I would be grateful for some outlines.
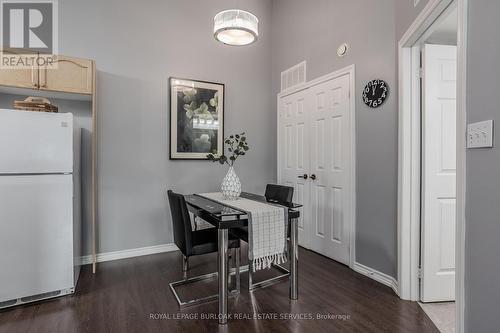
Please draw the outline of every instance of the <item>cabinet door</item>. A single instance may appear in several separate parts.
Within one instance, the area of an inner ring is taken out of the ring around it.
[[[8,69],[0,68],[0,85],[25,88],[38,88],[38,70],[35,63],[31,68]],[[8,57],[9,55],[16,56],[16,53],[8,50],[2,50],[3,55]]]
[[[57,60],[55,62],[55,66],[45,66],[40,68],[40,89],[45,90],[65,92],[90,94],[92,93],[93,73],[93,60],[75,58],[63,56],[57,56]]]

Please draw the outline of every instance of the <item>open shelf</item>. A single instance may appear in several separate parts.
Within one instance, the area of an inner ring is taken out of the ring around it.
[[[61,99],[65,100],[88,101],[92,101],[92,95],[85,94],[71,93],[60,92],[44,90],[40,90],[28,88],[12,87],[4,86],[0,86],[0,93],[12,95],[32,96],[37,97],[44,97],[50,99]]]

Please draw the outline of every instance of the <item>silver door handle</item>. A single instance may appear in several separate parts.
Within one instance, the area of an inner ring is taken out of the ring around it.
[[[309,177],[313,180],[317,180],[315,179],[317,178],[315,174],[313,174]]]

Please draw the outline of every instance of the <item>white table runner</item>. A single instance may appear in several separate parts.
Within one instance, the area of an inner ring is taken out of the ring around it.
[[[288,219],[288,209],[282,206],[261,202],[240,197],[238,200],[225,200],[222,193],[218,192],[200,194],[199,195],[239,210],[246,212],[248,216],[249,259],[252,263],[253,270],[255,271],[266,268],[270,268],[272,264],[280,264],[286,262],[286,242]]]

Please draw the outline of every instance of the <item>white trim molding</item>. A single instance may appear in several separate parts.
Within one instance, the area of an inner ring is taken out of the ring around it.
[[[465,224],[466,144],[465,140],[466,126],[466,74],[467,22],[468,0],[430,0],[425,7],[400,40],[398,48],[399,66],[399,126],[398,197],[398,280],[399,294],[402,299],[419,300],[419,282],[418,277],[420,242],[419,234],[420,224],[420,109],[418,80],[415,79],[420,66],[416,66],[417,45],[421,37],[437,18],[451,5],[458,5],[457,80],[457,163],[456,259],[456,333],[464,333],[464,280]]]
[[[456,200],[457,204],[456,217],[456,302],[456,333],[464,333],[465,329],[465,246],[466,222],[465,210],[466,204],[466,158],[467,106],[467,56],[468,0],[458,0],[458,17],[457,60],[458,64],[457,89],[457,162],[457,179]]]
[[[372,279],[389,287],[398,295],[398,284],[396,279],[391,276],[359,263],[355,262],[352,268],[355,271]]]
[[[175,244],[171,243],[169,244],[165,244],[145,247],[125,250],[102,253],[97,253],[97,262],[103,262],[124,259],[148,255],[163,253],[167,252],[178,251],[178,248]],[[92,263],[92,255],[81,256],[81,265],[86,265]]]

